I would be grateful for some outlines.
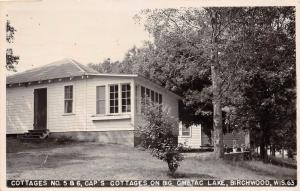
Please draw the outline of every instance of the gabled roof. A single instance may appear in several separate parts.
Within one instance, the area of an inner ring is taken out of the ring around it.
[[[7,77],[6,85],[7,84],[11,84],[28,82],[39,81],[44,80],[61,78],[78,76],[95,74],[99,74],[98,72],[90,68],[79,63],[72,59],[64,59],[33,69],[29,70],[13,75]]]

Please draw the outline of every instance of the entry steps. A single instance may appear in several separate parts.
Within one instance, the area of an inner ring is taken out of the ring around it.
[[[30,130],[22,136],[21,140],[24,141],[37,141],[42,140],[47,138],[49,134],[49,130],[47,129],[43,129],[41,130]]]

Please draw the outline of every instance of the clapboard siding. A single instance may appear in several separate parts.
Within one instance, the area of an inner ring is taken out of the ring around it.
[[[201,146],[212,145],[212,142],[209,141],[209,137],[201,130],[201,126],[197,126],[191,126],[191,136],[189,137],[182,137],[181,134],[181,126],[180,129],[178,140],[178,142],[184,144],[188,147],[194,148],[198,148]],[[223,144],[229,147],[232,147],[234,142],[240,147],[243,143],[245,146],[249,146],[250,142],[250,140],[249,133],[242,131],[235,131],[231,133],[227,133],[223,135]]]
[[[145,81],[140,81],[135,78],[111,76],[89,76],[89,79],[84,78],[68,79],[57,82],[44,83],[37,85],[33,85],[7,88],[7,134],[24,133],[33,128],[33,113],[34,89],[43,88],[47,88],[47,128],[52,132],[97,131],[130,131],[134,130],[134,125],[139,119],[140,113],[134,111],[139,107],[140,107],[139,100],[134,96],[140,94],[140,88],[135,94],[135,85],[142,85],[162,94],[163,105],[170,115],[177,119],[178,119],[178,98],[171,94],[161,87],[152,84]],[[124,113],[121,113],[109,119],[104,116],[96,115],[96,87],[103,85],[107,87],[106,92],[106,105],[109,105],[108,94],[108,85],[113,84],[122,84],[125,83],[130,83],[132,88],[131,101],[132,104],[139,104],[139,105],[132,105],[132,111],[125,114],[129,117],[123,119]],[[73,84],[74,100],[74,112],[71,114],[64,114],[64,86]],[[100,121],[99,118],[103,117]]]
[[[6,126],[6,130],[7,134],[10,134],[23,133],[33,128],[33,92],[32,88],[20,87],[16,88],[8,88],[6,92]]]
[[[50,131],[55,132],[74,131],[78,130],[82,130],[85,125],[85,116],[84,93],[85,91],[84,80],[75,80],[71,81],[67,81],[28,86],[29,87],[23,87],[7,88],[7,133],[10,134],[23,133],[33,128],[33,124],[34,96],[34,89],[47,88],[47,127]],[[69,115],[64,114],[64,85],[73,85],[74,97],[74,110],[73,114]]]
[[[107,131],[112,130],[110,131],[125,130],[133,130],[133,124],[131,120],[131,117],[128,119],[118,119],[118,115],[117,117],[116,115],[114,119],[106,120],[96,120],[92,119],[96,116],[96,87],[99,86],[105,86],[107,87],[111,84],[117,84],[132,83],[133,79],[128,78],[116,77],[99,77],[95,78],[89,79],[88,78],[86,86],[87,90],[86,100],[87,116],[87,124],[86,131]],[[109,103],[108,88],[106,90],[106,105],[110,104]],[[131,111],[129,114],[131,116]],[[121,108],[118,109],[121,110]]]
[[[85,92],[85,80],[78,80],[72,81],[62,83],[54,84],[49,87],[48,98],[48,123],[48,127],[51,132],[77,131],[79,131],[85,128]],[[73,114],[64,114],[64,86],[73,84],[74,105]]]
[[[136,96],[137,96],[135,100],[136,104],[135,121],[134,123],[136,128],[140,124],[144,123],[143,122],[142,116],[140,112],[141,112],[141,86],[148,88],[162,95],[162,101],[163,107],[165,110],[169,115],[177,120],[179,119],[178,100],[178,98],[166,92],[166,90],[161,87],[159,87],[155,85],[153,85],[142,80],[135,80],[136,92]]]
[[[180,123],[179,127],[179,130],[178,143],[180,143],[184,145],[186,147],[195,148],[199,148],[201,145],[201,125],[195,125],[191,126],[191,135],[189,136],[182,136],[182,125]]]

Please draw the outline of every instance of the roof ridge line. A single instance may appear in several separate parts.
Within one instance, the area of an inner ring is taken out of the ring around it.
[[[69,58],[69,59],[76,67],[77,65],[77,69],[78,67],[85,75],[86,72],[76,63],[73,59]]]

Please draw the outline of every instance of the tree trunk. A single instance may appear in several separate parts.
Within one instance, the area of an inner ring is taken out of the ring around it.
[[[221,94],[221,88],[220,79],[219,65],[217,57],[218,52],[216,47],[214,51],[213,62],[211,66],[212,81],[213,93],[213,121],[214,137],[213,142],[214,140],[214,150],[215,158],[218,159],[223,158],[224,153],[223,136],[222,123]]]
[[[213,102],[213,122],[214,136],[213,134],[214,150],[215,158],[218,159],[223,158],[224,154],[223,136],[222,123],[222,117],[221,96],[221,88],[220,69],[220,65],[218,57],[218,51],[219,53],[218,46],[218,37],[220,30],[219,26],[220,26],[219,16],[215,10],[211,9],[210,11],[211,21],[211,25],[213,30],[212,33],[211,43],[212,47],[211,52],[211,76],[212,80]]]
[[[260,143],[260,158],[263,162],[267,162],[267,156],[268,158],[267,154],[266,141],[265,132],[263,132],[262,135]]]
[[[271,145],[271,156],[275,157],[275,151],[276,153],[275,146],[274,145]]]
[[[282,159],[284,159],[284,147],[282,147]]]

